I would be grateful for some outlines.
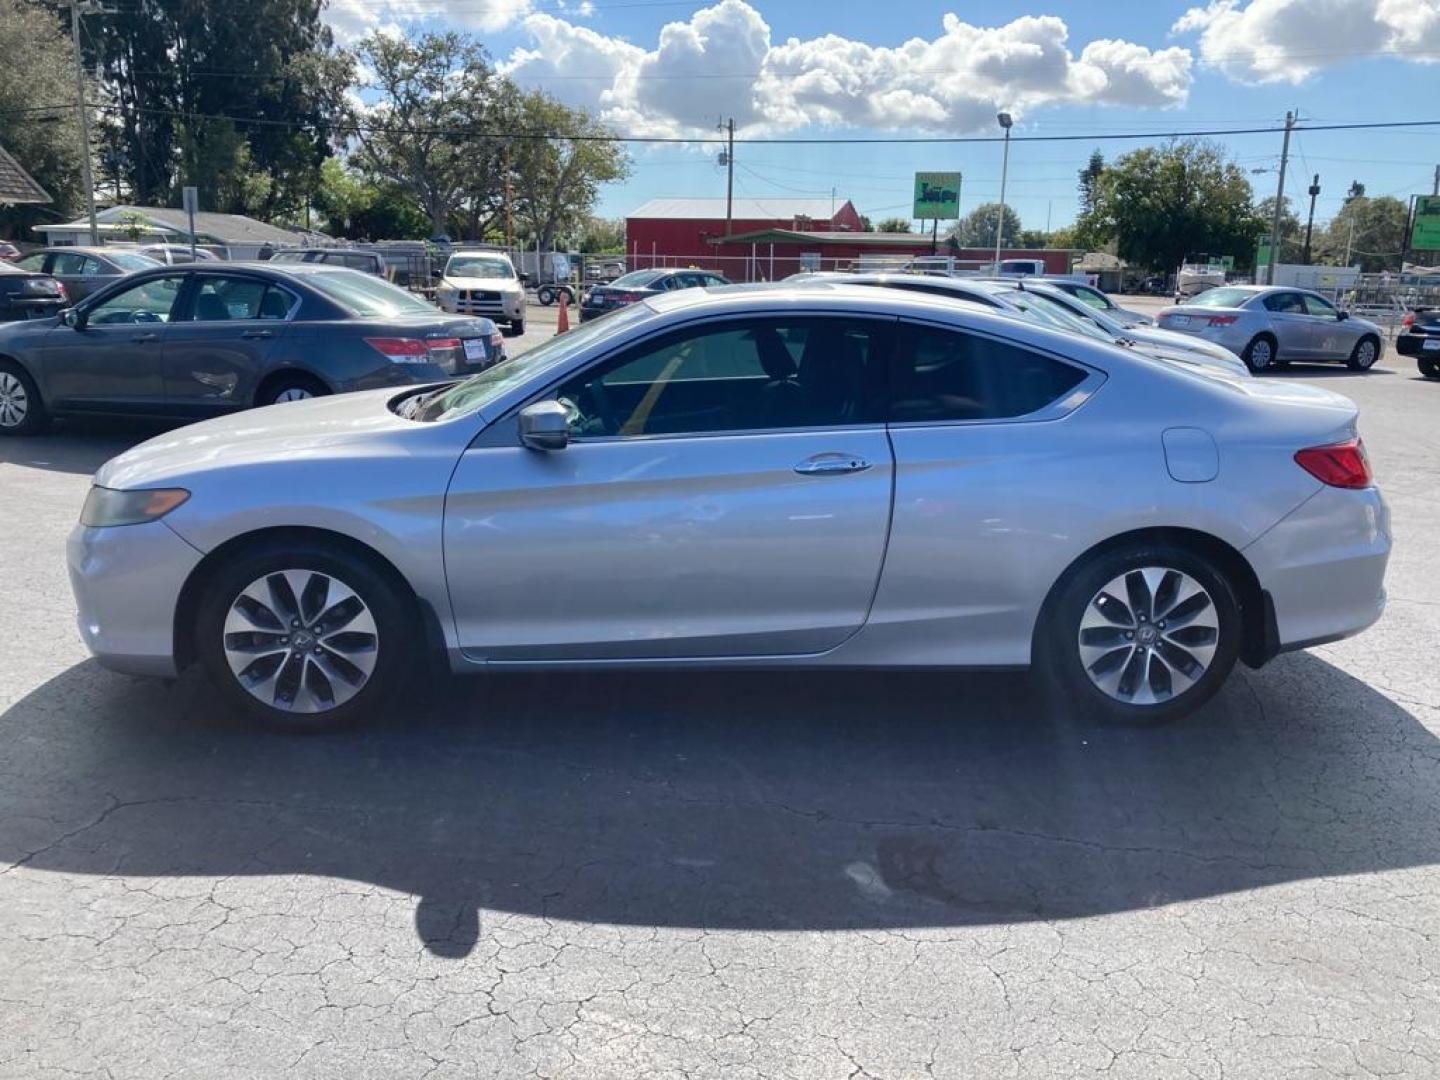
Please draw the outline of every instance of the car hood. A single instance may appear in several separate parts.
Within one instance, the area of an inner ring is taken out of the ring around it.
[[[345,445],[414,430],[418,426],[391,411],[389,401],[406,393],[425,389],[414,386],[332,395],[249,410],[181,427],[146,441],[107,462],[95,475],[95,483],[108,488],[129,489],[160,486],[193,474],[274,459],[328,458]]]
[[[469,290],[510,291],[516,292],[521,291],[522,285],[517,279],[509,278],[490,278],[446,276],[442,278],[441,287],[446,287]]]

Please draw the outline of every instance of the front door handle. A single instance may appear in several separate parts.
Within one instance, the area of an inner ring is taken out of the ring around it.
[[[131,339],[133,343],[144,343],[158,341],[160,336],[158,333],[150,333],[133,336]]]
[[[869,461],[856,455],[833,452],[815,455],[802,461],[793,467],[795,472],[804,475],[820,475],[854,473],[867,470],[872,467]]]
[[[269,339],[273,337],[272,331],[267,330],[244,331],[241,336],[245,339]]]

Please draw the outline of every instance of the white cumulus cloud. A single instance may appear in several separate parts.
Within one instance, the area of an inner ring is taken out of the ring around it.
[[[321,13],[339,43],[350,44],[372,32],[396,25],[404,26],[424,21],[464,30],[493,33],[510,27],[531,13],[534,7],[533,0],[389,0],[378,4],[371,0],[330,0]],[[578,16],[589,15],[594,8],[589,0],[576,0],[566,9]]]
[[[1198,32],[1200,57],[1236,80],[1251,82],[1300,82],[1316,72],[1359,55],[1393,50],[1402,61],[1431,62],[1440,57],[1440,0],[1212,0],[1208,5],[1190,8],[1171,28],[1174,33]]]
[[[1024,16],[994,27],[975,26],[949,13],[933,37],[915,37],[897,46],[879,46],[835,35],[775,42],[761,13],[744,0],[721,0],[661,29],[652,47],[646,48],[546,14],[531,14],[521,23],[533,43],[513,51],[500,68],[522,84],[540,87],[571,103],[588,106],[613,123],[637,134],[685,135],[712,129],[720,116],[732,116],[750,131],[791,129],[813,124],[958,133],[993,129],[995,113],[1002,109],[1018,114],[1054,102],[1164,107],[1184,104],[1191,81],[1192,53],[1182,46],[1154,49],[1131,42],[1104,39],[1088,42],[1076,57],[1065,21],[1055,16]]]

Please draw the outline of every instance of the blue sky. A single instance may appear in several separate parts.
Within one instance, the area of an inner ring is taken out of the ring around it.
[[[514,78],[595,110],[622,132],[680,137],[706,133],[723,114],[737,116],[738,133],[784,138],[840,136],[993,134],[997,107],[1016,113],[1015,135],[1106,134],[1279,124],[1290,107],[1314,123],[1440,119],[1440,0],[1214,0],[1207,6],[1117,1],[1037,4],[780,0],[722,0],[713,4],[655,0],[331,0],[330,18],[342,40],[377,26],[450,26],[474,33]],[[999,195],[1001,150],[994,144],[913,146],[739,146],[735,191],[750,196],[837,193],[874,218],[906,213],[914,170],[963,172],[962,212]],[[1371,195],[1427,192],[1440,154],[1440,128],[1403,131],[1297,133],[1287,186],[1303,219],[1310,175],[1321,173],[1317,222],[1335,213],[1351,180],[1361,180]],[[1144,143],[1096,140],[1012,144],[1007,198],[1030,228],[1064,225],[1076,215],[1075,174],[1095,147],[1111,158]],[[632,179],[603,192],[599,213],[616,217],[653,196],[724,195],[724,170],[714,163],[715,147],[636,145]],[[1258,196],[1273,193],[1280,147],[1278,134],[1221,139],[1252,176]]]

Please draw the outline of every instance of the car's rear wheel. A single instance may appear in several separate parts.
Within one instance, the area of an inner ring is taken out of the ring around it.
[[[510,327],[511,335],[516,337],[523,336],[525,329],[525,321],[522,319],[515,319],[510,321]]]
[[[547,286],[542,286],[537,292],[537,301],[543,306],[549,306],[555,302],[556,294],[554,290]]]
[[[298,373],[279,376],[264,385],[257,395],[256,406],[263,406],[312,398],[327,395],[330,391],[319,380],[307,375]]]
[[[1434,379],[1440,379],[1440,359],[1429,357],[1421,357],[1417,359],[1417,368],[1424,377]]]
[[[37,386],[27,371],[14,361],[0,360],[0,435],[20,436],[37,434],[48,425],[49,415]]]
[[[1168,544],[1140,544],[1098,554],[1069,574],[1045,609],[1046,622],[1037,638],[1041,674],[1062,703],[1079,705],[1084,712],[1101,718],[1136,723],[1162,722],[1193,712],[1216,692],[1233,667],[1240,646],[1241,624],[1234,590],[1222,572],[1206,558],[1184,547]]]
[[[1347,361],[1347,365],[1351,370],[1360,371],[1368,371],[1375,363],[1379,357],[1380,349],[1378,340],[1371,336],[1364,336],[1357,342]]]
[[[1267,334],[1260,334],[1250,341],[1242,352],[1241,357],[1252,372],[1259,373],[1277,366],[1277,351],[1275,339]]]
[[[205,584],[194,626],[196,653],[220,692],[243,713],[277,729],[300,732],[340,729],[373,716],[403,680],[418,629],[407,625],[406,608],[398,590],[373,563],[346,551],[332,551],[316,543],[259,547],[226,564]]]

